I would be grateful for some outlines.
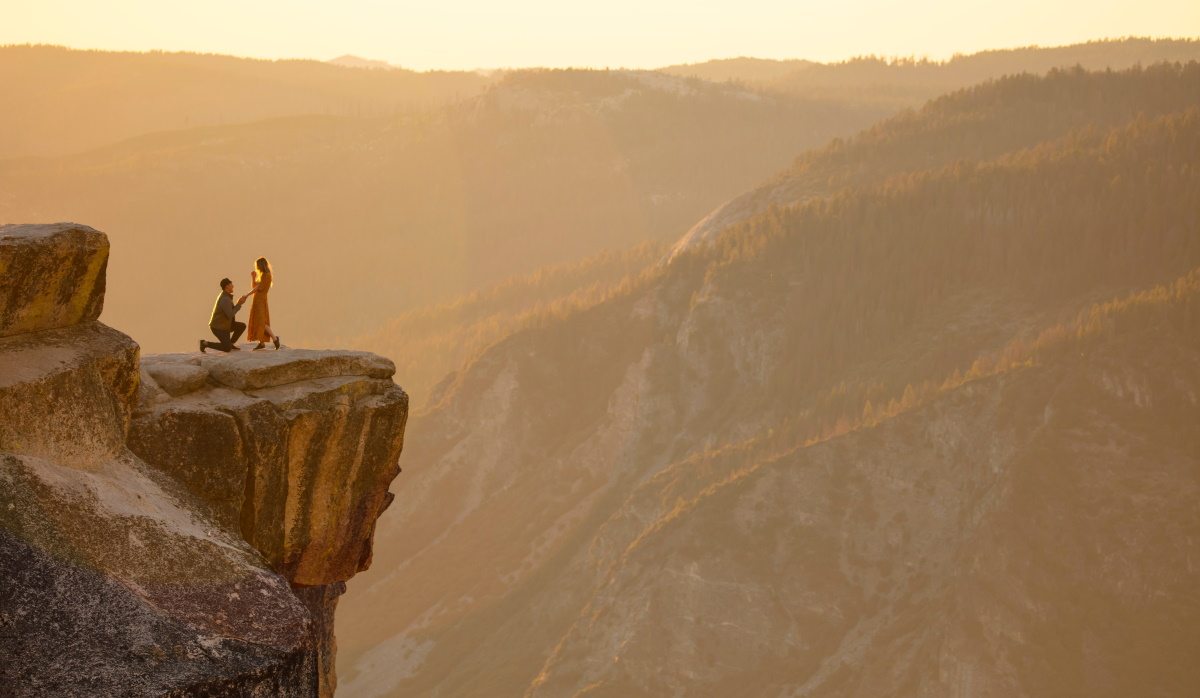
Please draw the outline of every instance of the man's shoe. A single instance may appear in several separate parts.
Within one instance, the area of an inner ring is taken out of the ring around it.
[[[274,343],[275,350],[279,350],[281,342],[280,338],[276,335],[273,340],[273,345]]]
[[[239,346],[234,345],[231,347],[231,351],[239,351],[241,350]]]
[[[203,340],[199,340],[199,351],[202,353],[206,353],[206,349],[207,345],[205,340],[201,339]]]

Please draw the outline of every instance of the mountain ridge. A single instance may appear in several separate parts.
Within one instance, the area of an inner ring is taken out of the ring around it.
[[[195,324],[180,309],[210,307],[209,288],[220,277],[245,279],[234,271],[260,254],[272,260],[282,292],[274,299],[295,343],[336,345],[372,330],[391,317],[554,264],[569,263],[600,252],[677,234],[703,212],[787,162],[783,154],[876,116],[851,107],[793,99],[745,99],[741,90],[702,83],[677,91],[686,81],[663,76],[597,71],[541,71],[502,78],[484,93],[452,106],[393,117],[311,115],[142,136],[81,155],[0,161],[0,216],[36,221],[49,215],[90,220],[107,229],[131,252],[115,262],[107,317],[127,329],[151,351],[171,351],[194,341]],[[318,283],[291,284],[287,279],[320,279],[338,277],[340,293],[363,300],[356,313],[340,313]],[[144,294],[148,280],[177,290],[177,294]],[[352,232],[356,246],[333,243]],[[399,275],[393,260],[412,261]],[[715,178],[704,174],[716,163],[723,165]]]
[[[610,519],[635,540],[638,519],[674,509],[684,490],[669,490],[634,509],[632,528],[611,517],[640,483],[671,477],[673,463],[703,467],[704,459],[754,437],[784,452],[815,440],[842,444],[858,423],[902,423],[948,383],[973,394],[1022,374],[1033,349],[1080,331],[1073,321],[1101,301],[1173,280],[1200,266],[1200,225],[1188,203],[1197,195],[1193,169],[1200,116],[1194,107],[1091,132],[1083,129],[983,162],[964,161],[908,173],[880,186],[850,187],[826,200],[766,211],[723,233],[712,244],[688,250],[620,295],[505,338],[460,372],[437,406],[414,421],[428,440],[413,445],[414,489],[380,525],[383,577],[368,575],[356,602],[406,628],[399,636],[348,604],[344,650],[347,692],[365,697],[437,690],[441,695],[478,695],[477,676],[492,676],[489,690],[546,695],[591,690],[597,695],[654,695],[677,690],[686,675],[689,693],[723,695],[736,685],[783,681],[794,688],[811,679],[838,695],[820,665],[851,629],[826,622],[820,640],[787,661],[754,669],[754,654],[716,628],[702,631],[739,660],[721,664],[722,650],[679,654],[653,637],[680,637],[675,646],[688,646],[686,594],[674,599],[679,580],[654,563],[703,555],[720,525],[633,562],[595,620],[586,610],[590,593],[604,583],[607,557],[628,547],[597,534]],[[1055,674],[1036,671],[1013,685],[1011,677],[978,674],[983,685],[1038,694]],[[735,605],[742,617],[770,616],[769,588],[799,604],[805,589],[767,582],[761,604]],[[434,569],[458,572],[398,598],[387,590],[400,579],[421,579]],[[926,653],[896,695],[912,695],[934,665]],[[1194,348],[1172,328],[1162,350],[1194,361]],[[793,516],[786,502],[777,501],[746,520]],[[830,541],[811,551],[791,551],[787,559],[841,555]],[[841,519],[811,506],[794,515],[822,517],[824,531]],[[743,539],[729,553],[751,557],[768,552]],[[960,626],[926,627],[929,637],[959,638]],[[610,651],[622,637],[638,638],[635,656]],[[647,626],[636,621],[645,605],[665,609]],[[822,484],[812,497],[839,497],[844,485]],[[400,676],[388,669],[408,648],[410,661]],[[893,632],[880,651],[905,647]],[[768,461],[775,454],[749,449],[747,458]],[[969,456],[984,463],[992,456],[982,447]],[[700,475],[695,469],[679,469],[680,481]],[[870,609],[846,605],[847,617]]]

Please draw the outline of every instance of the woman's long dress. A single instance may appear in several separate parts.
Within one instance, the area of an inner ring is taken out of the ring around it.
[[[253,297],[248,324],[248,340],[263,343],[268,341],[265,330],[270,323],[268,300],[268,292],[272,284],[272,273],[266,272],[259,275],[258,288]]]

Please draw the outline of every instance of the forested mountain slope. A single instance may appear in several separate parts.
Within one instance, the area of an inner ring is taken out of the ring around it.
[[[347,695],[730,695],[1122,695],[1154,677],[1166,695],[1180,695],[1199,678],[1184,657],[1198,648],[1194,556],[1200,448],[1193,431],[1200,388],[1196,271],[1200,261],[1200,113],[1193,101],[1163,106],[1131,86],[1145,78],[1150,93],[1175,93],[1191,73],[1179,67],[1167,77],[1141,70],[1124,82],[1077,72],[1024,81],[1074,89],[1084,102],[1062,134],[1000,152],[966,148],[946,165],[916,165],[793,208],[769,208],[596,305],[540,322],[499,342],[447,384],[434,409],[412,423],[407,486],[380,525],[375,568],[362,578],[339,618],[341,684]],[[973,144],[954,121],[927,130]],[[1124,100],[1130,119],[1094,129]],[[1039,107],[1008,92],[1010,115]]]
[[[1200,41],[1193,39],[1156,39],[1131,37],[1096,41],[1059,47],[1028,47],[982,51],[941,61],[920,57],[885,58],[876,56],[862,56],[834,63],[744,58],[709,61],[697,64],[669,66],[660,70],[670,74],[714,80],[736,80],[755,87],[816,97],[856,98],[862,101],[898,109],[918,106],[929,98],[973,84],[1011,74],[1043,74],[1055,69],[1078,67],[1091,71],[1120,70],[1162,62],[1185,62],[1200,59]]]
[[[934,99],[916,111],[907,111],[878,124],[851,139],[837,139],[824,148],[803,153],[787,168],[756,188],[725,203],[691,229],[678,248],[713,238],[725,228],[775,206],[786,206],[833,194],[845,187],[875,186],[901,173],[946,166],[958,160],[986,159],[1067,135],[1073,129],[1106,129],[1143,115],[1148,118],[1200,104],[1200,64],[1194,61],[1181,64],[1158,64],[1121,71],[1088,72],[1081,69],[1051,70],[1046,76],[1014,75],[962,89]]]
[[[1173,287],[1067,352],[939,391],[914,407],[791,450],[775,451],[769,439],[690,460],[639,488],[591,544],[597,586],[526,695],[656,696],[677,693],[701,696],[918,696],[922,695],[1123,696],[1152,687],[1157,696],[1189,696],[1198,674],[1188,658],[1199,646],[1195,568],[1200,441],[1193,426],[1200,417],[1200,334],[1200,276],[1193,273],[1179,299]]]
[[[529,275],[514,277],[482,290],[462,295],[452,300],[410,311],[390,320],[377,330],[358,337],[351,342],[352,348],[386,349],[399,358],[396,370],[403,375],[408,390],[423,397],[422,409],[441,392],[436,385],[450,383],[462,367],[488,346],[527,326],[595,304],[618,292],[659,262],[667,247],[662,243],[648,242],[620,251],[607,251],[575,263],[544,267]]]
[[[899,173],[944,166],[960,159],[985,159],[1066,135],[1073,129],[1104,128],[1128,122],[1142,113],[1149,118],[1200,102],[1200,69],[1193,63],[1175,66],[1158,65],[1121,72],[1052,71],[1043,78],[1025,74],[990,82],[935,99],[921,110],[903,114],[876,125],[849,139],[837,139],[826,147],[808,152],[761,186],[716,211],[684,237],[677,250],[713,236],[725,227],[774,205],[789,205],[811,198],[829,196],[844,188],[876,185]],[[561,265],[539,271],[538,291],[532,293],[531,278],[515,278],[503,284],[509,291],[498,289],[414,310],[353,341],[357,347],[407,358],[399,369],[413,393],[419,395],[480,349],[525,322],[525,313],[593,301],[621,282],[621,276],[606,275],[602,284],[594,275],[597,270],[619,271],[612,263],[618,258],[626,260],[619,269],[632,278],[653,261],[644,257],[648,248],[638,247],[617,255],[609,253],[571,265]],[[502,295],[518,288],[527,289],[501,306],[491,306],[485,317],[477,300],[491,294]]]

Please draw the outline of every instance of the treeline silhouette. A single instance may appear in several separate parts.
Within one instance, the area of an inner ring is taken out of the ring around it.
[[[952,92],[926,103],[919,111],[906,110],[850,138],[836,138],[825,148],[804,152],[789,167],[750,191],[734,199],[699,224],[676,246],[677,250],[713,236],[725,228],[764,211],[772,204],[786,206],[830,195],[845,187],[868,188],[900,173],[940,168],[962,159],[975,160],[995,158],[1004,153],[1066,136],[1071,129],[1108,128],[1127,122],[1142,113],[1150,119],[1200,103],[1200,64],[1193,61],[1185,64],[1159,64],[1120,71],[1089,72],[1078,68],[1051,71],[1044,76],[1024,75],[1009,76]]]
[[[959,159],[988,159],[1065,134],[1070,128],[1106,128],[1126,123],[1141,114],[1152,115],[1169,113],[1200,104],[1200,61],[1164,63],[1118,71],[1088,71],[1080,67],[1050,70],[1045,76],[1020,74],[987,81],[937,97],[915,111],[907,111],[882,122],[849,139],[836,138],[828,147],[801,154],[781,177],[801,178],[815,191],[832,192],[846,186],[861,186],[878,182],[895,173],[941,166]]]
[[[776,61],[757,59],[734,59],[663,68],[664,72],[716,80],[732,80],[774,91],[784,91],[814,97],[850,100],[894,108],[914,107],[926,100],[949,91],[1006,75],[1025,73],[1041,74],[1051,70],[1077,66],[1090,71],[1116,70],[1162,62],[1183,62],[1200,59],[1200,40],[1129,37],[1121,39],[1101,40],[1060,47],[1028,47],[984,51],[940,61],[921,57],[898,57],[862,56],[831,63]]]
[[[693,77],[716,82],[736,81],[752,85],[756,83],[766,83],[813,65],[814,61],[799,59],[774,60],[742,56],[737,58],[715,59],[695,64],[678,64],[659,68],[659,72],[686,77]]]

